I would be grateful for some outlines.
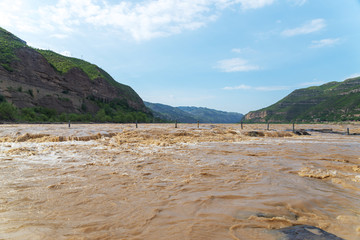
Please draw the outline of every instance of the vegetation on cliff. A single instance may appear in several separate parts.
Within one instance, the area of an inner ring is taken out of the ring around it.
[[[8,102],[6,100],[1,94],[0,96],[0,121],[11,122],[65,122],[69,121],[76,122],[97,122],[132,123],[136,122],[143,123],[158,122],[162,119],[154,118],[150,115],[140,111],[135,111],[131,109],[116,101],[113,101],[109,103],[105,103],[98,101],[100,107],[96,114],[92,114],[88,112],[80,113],[58,113],[56,110],[43,107],[19,108]]]
[[[65,121],[98,122],[151,122],[155,120],[152,114],[145,106],[138,94],[130,87],[119,83],[103,70],[97,66],[83,60],[64,56],[48,50],[31,49],[24,41],[0,27],[0,121],[33,122],[61,122]],[[85,79],[82,79],[83,89],[89,91],[86,93],[79,89],[77,79],[75,84],[69,85],[71,81],[64,81],[68,78],[66,73],[75,68],[86,74]],[[23,58],[27,56],[31,61],[31,65]],[[37,75],[38,67],[42,68],[41,73]]]
[[[360,120],[360,77],[356,77],[340,82],[330,82],[324,85],[295,90],[290,94],[278,102],[266,108],[248,113],[245,118],[247,122],[262,122],[266,121],[277,122],[314,122],[337,121],[356,121]]]
[[[15,54],[15,49],[20,48],[26,46],[26,42],[25,42],[17,37],[11,33],[0,27],[0,65],[4,67],[5,69],[9,71],[13,71],[13,70],[10,66],[11,62],[17,59],[16,55]]]
[[[64,56],[49,50],[35,49],[43,56],[44,56],[54,69],[55,69],[61,74],[65,74],[70,70],[74,68],[78,68],[85,72],[90,79],[93,80],[100,78],[105,79],[108,83],[117,88],[128,93],[128,97],[132,99],[130,100],[135,100],[139,96],[131,88],[125,85],[121,84],[116,81],[106,72],[100,68],[96,65],[83,60],[71,57]]]

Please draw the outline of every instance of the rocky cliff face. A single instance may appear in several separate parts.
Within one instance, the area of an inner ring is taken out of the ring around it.
[[[321,86],[295,90],[290,94],[278,102],[266,108],[256,111],[252,111],[245,115],[245,121],[250,122],[264,122],[268,121],[275,122],[295,122],[293,121],[308,122],[335,121],[347,121],[360,120],[360,77],[349,79],[342,82],[331,82]]]
[[[266,121],[266,117],[269,115],[269,111],[265,111],[267,110],[263,111],[258,111],[250,112],[244,116],[244,120],[247,121],[261,122],[265,122]]]
[[[0,95],[4,96],[7,101],[12,103],[19,108],[40,106],[56,110],[59,113],[81,113],[86,112],[95,113],[99,108],[94,100],[109,102],[115,99],[123,102],[133,109],[138,111],[149,112],[140,97],[129,87],[121,84],[111,84],[106,80],[102,78],[98,78],[91,80],[85,72],[78,68],[72,68],[66,74],[61,74],[38,52],[28,47],[23,47],[15,50],[16,60],[10,63],[10,71],[0,65]]]

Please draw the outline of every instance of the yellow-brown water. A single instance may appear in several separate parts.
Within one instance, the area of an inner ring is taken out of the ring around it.
[[[173,125],[140,125],[137,130],[134,125],[72,125],[70,129],[65,125],[0,125],[0,239],[209,239],[284,239],[274,229],[301,224],[313,225],[348,240],[360,239],[360,136],[311,132],[312,136],[295,136],[289,130],[291,125],[270,125],[271,131],[265,131],[266,125],[246,125],[242,131],[239,125],[201,125],[199,129],[194,125],[179,125],[176,130]],[[346,128],[359,132],[360,125],[318,125],[308,126],[302,125],[297,128],[331,128],[336,131],[346,132]],[[264,133],[264,137],[249,137],[247,132],[254,129]]]

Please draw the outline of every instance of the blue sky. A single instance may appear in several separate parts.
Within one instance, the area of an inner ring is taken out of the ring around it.
[[[130,86],[146,101],[174,106],[193,106],[213,108],[220,110],[244,113],[271,105],[297,89],[333,81],[342,81],[348,78],[360,75],[360,1],[355,0],[183,0],[46,0],[0,0],[0,26],[12,32],[36,48],[48,49],[70,56],[83,59],[98,65],[109,73],[119,82]]]

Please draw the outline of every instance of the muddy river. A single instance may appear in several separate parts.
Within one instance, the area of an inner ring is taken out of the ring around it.
[[[53,125],[0,125],[0,239],[145,239],[154,240],[177,239],[213,239],[217,240],[246,239],[286,239],[275,229],[304,224],[314,226],[348,240],[360,239],[360,135],[345,135],[348,127],[351,133],[360,133],[360,125],[297,125],[296,128],[311,129],[330,129],[339,133],[311,131],[309,135],[294,135],[290,125],[271,125],[268,130],[266,125],[245,125],[243,130],[239,125],[203,125],[179,124],[177,129],[172,124],[132,125],[121,124],[73,125]]]

